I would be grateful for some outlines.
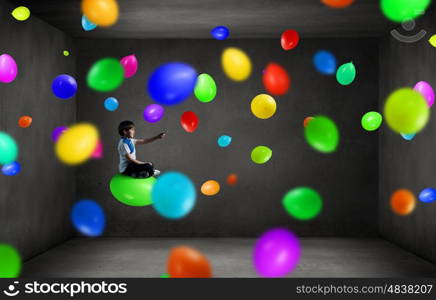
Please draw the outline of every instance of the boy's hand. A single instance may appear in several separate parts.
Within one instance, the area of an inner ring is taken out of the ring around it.
[[[164,138],[166,134],[166,132],[161,132],[163,133],[160,133],[157,137],[160,139]]]

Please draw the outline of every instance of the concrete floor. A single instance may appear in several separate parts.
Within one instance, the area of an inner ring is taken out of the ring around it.
[[[22,277],[157,277],[166,272],[166,259],[171,247],[181,245],[191,246],[203,252],[212,262],[214,277],[256,277],[251,262],[251,253],[255,239],[227,238],[199,238],[191,239],[169,238],[101,238],[95,239],[75,238],[28,261],[24,264]],[[295,277],[436,277],[436,266],[382,239],[320,238],[302,238],[302,259],[298,267],[290,276]]]

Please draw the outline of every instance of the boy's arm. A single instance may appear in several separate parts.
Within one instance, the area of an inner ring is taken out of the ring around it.
[[[130,154],[126,153],[128,154],[125,154],[125,157],[131,162],[137,164],[144,164],[147,162],[143,162],[133,158]]]
[[[136,142],[137,145],[141,145],[153,142],[159,139],[161,139],[165,137],[166,133],[164,132],[161,133],[151,138],[145,139],[137,139]]]

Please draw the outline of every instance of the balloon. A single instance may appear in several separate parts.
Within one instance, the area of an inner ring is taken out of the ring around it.
[[[194,91],[194,93],[198,100],[202,102],[209,102],[213,100],[215,98],[216,94],[216,84],[214,80],[210,75],[203,73],[198,76],[196,84]]]
[[[435,99],[435,95],[434,91],[432,87],[429,83],[424,81],[420,81],[415,85],[413,89],[421,94],[425,99],[428,105],[428,107],[431,107],[433,104]]]
[[[15,161],[18,154],[18,147],[15,141],[11,136],[4,132],[0,132],[0,165],[3,165],[11,163]]]
[[[391,207],[391,208],[395,214],[402,216],[410,214],[414,209],[416,204],[416,200],[415,197],[411,191],[406,189],[400,189],[396,191],[391,195],[390,203]]]
[[[306,187],[299,187],[291,190],[286,193],[282,200],[283,205],[288,214],[299,220],[309,220],[315,218],[321,212],[323,204],[321,196],[314,190],[310,188]]]
[[[82,15],[81,22],[82,28],[86,31],[90,31],[94,30],[97,26],[97,25],[93,23],[84,15]]]
[[[253,114],[257,117],[261,119],[267,119],[273,116],[276,110],[276,103],[273,97],[270,96],[266,94],[260,94],[253,98],[253,99],[251,103],[251,110]]]
[[[350,84],[355,80],[356,74],[356,70],[354,64],[351,62],[342,65],[337,69],[336,76],[337,80],[340,84],[345,86]]]
[[[321,2],[328,6],[332,8],[344,8],[349,6],[355,1],[353,0],[321,0]]]
[[[60,135],[64,133],[68,128],[69,127],[63,126],[58,126],[60,127],[56,127],[52,132],[52,136],[51,136],[53,141],[55,142],[59,139]]]
[[[27,20],[30,16],[30,11],[27,7],[23,6],[18,6],[20,7],[16,7],[11,13],[14,18],[19,21],[23,21]]]
[[[361,124],[364,129],[368,131],[373,131],[379,128],[382,122],[382,116],[380,113],[373,111],[371,111],[364,114],[361,120]]]
[[[430,0],[412,0],[414,1],[406,0],[381,0],[380,5],[381,5],[381,9],[383,13],[386,17],[392,21],[397,22],[404,22],[412,20],[423,14],[432,1]]]
[[[169,274],[167,273],[162,273],[160,276],[160,278],[171,278]]]
[[[143,113],[144,120],[150,123],[155,123],[160,121],[164,115],[164,107],[160,106],[162,105],[154,104],[147,105]]]
[[[13,162],[8,164],[3,165],[2,169],[2,173],[7,176],[14,176],[20,172],[21,170],[21,165],[17,162]]]
[[[114,58],[104,58],[99,60],[92,66],[88,72],[87,77],[87,82],[89,87],[97,91],[102,92],[107,92],[112,91],[116,89],[121,85],[124,80],[124,70],[119,61]]]
[[[423,190],[422,190],[420,194],[419,195],[419,200],[423,202],[428,203],[436,201],[436,190],[432,188],[427,188]]]
[[[89,159],[97,146],[99,135],[97,128],[91,124],[83,123],[79,123],[68,128],[58,139],[55,146],[55,151],[59,160],[68,165],[76,165],[84,162]]]
[[[272,156],[272,150],[266,146],[258,146],[254,148],[251,153],[251,158],[253,162],[259,164],[263,164],[270,160]]]
[[[152,191],[153,208],[162,216],[171,219],[179,219],[190,213],[194,206],[196,201],[196,190],[191,180],[184,174],[177,172],[167,172],[159,177],[156,182]],[[172,278],[174,276],[170,273]]]
[[[223,26],[217,26],[211,30],[211,36],[218,40],[225,40],[228,38],[229,34],[229,30],[227,27]]]
[[[210,264],[208,260],[202,253],[195,249],[190,247],[184,246],[180,246],[178,247],[172,248],[167,261],[167,270],[169,277],[174,278],[208,278],[212,277],[212,270]]]
[[[335,73],[337,69],[337,64],[335,56],[330,52],[325,50],[322,50],[317,52],[314,56],[313,61],[314,64],[316,69],[321,73],[326,75],[330,75],[335,74]]]
[[[138,67],[138,62],[135,55],[133,54],[122,58],[120,62],[124,69],[124,76],[125,78],[129,78],[135,75],[137,71]]]
[[[112,25],[118,20],[119,12],[118,4],[116,0],[82,0],[82,6],[81,4],[83,14],[87,16],[90,21],[95,24],[106,27]]]
[[[263,74],[263,84],[265,88],[270,94],[275,95],[283,95],[289,90],[290,86],[290,78],[288,73],[283,67],[278,64],[274,63],[269,63],[266,68]]]
[[[180,120],[180,123],[184,130],[190,133],[194,132],[197,128],[198,126],[199,120],[197,116],[194,112],[190,111],[187,111],[183,113]]]
[[[113,196],[120,202],[126,205],[133,206],[146,206],[152,204],[151,192],[156,180],[154,177],[142,178],[135,178],[127,176],[121,174],[117,174],[110,180],[110,190]]]
[[[390,94],[384,106],[384,116],[386,121],[391,128],[393,130],[399,133],[408,134],[415,134],[424,128],[428,121],[430,113],[427,103],[420,93],[409,88],[401,88]]]
[[[30,127],[32,122],[32,117],[28,116],[23,116],[19,118],[18,123],[19,127],[24,128]]]
[[[251,74],[252,68],[252,64],[250,59],[245,52],[240,49],[233,47],[229,47],[224,50],[222,54],[221,60],[223,69],[225,74],[232,80],[237,81],[243,81],[247,79]]]
[[[281,45],[284,50],[291,50],[295,48],[298,44],[300,39],[298,32],[292,29],[287,29],[289,30],[284,31],[281,36]]]
[[[118,109],[119,105],[119,103],[117,99],[113,97],[108,97],[110,98],[105,99],[104,104],[105,109],[109,111],[114,111]]]
[[[105,215],[103,210],[99,204],[94,201],[85,199],[74,204],[71,214],[71,219],[74,226],[79,232],[87,236],[95,237],[100,235],[103,233],[105,226]]]
[[[173,105],[178,104],[190,97],[195,87],[197,78],[197,73],[195,69],[184,63],[174,62],[172,63],[167,63],[157,68],[150,76],[148,82],[148,92],[153,99],[160,104],[165,105]]]
[[[7,244],[2,243],[0,246],[0,278],[17,278],[20,274],[21,270],[22,262],[20,255],[17,250],[13,247]]]
[[[64,50],[63,53],[64,56],[69,56],[70,52],[68,50]]]
[[[300,243],[297,237],[293,233],[286,229],[282,228],[275,228],[268,231],[261,235],[256,242],[253,253],[253,262],[256,272],[263,277],[280,277],[284,276],[295,269],[299,262],[301,254]]]
[[[232,173],[233,174],[229,174],[226,180],[227,184],[231,185],[235,185],[238,181],[238,177],[237,175]]]
[[[232,140],[232,137],[231,137],[227,135],[223,135],[219,137],[217,142],[220,147],[226,147],[230,145]]]
[[[304,131],[306,140],[309,144],[312,147],[316,150],[325,153],[330,153],[335,151],[339,142],[339,133],[336,125],[330,118],[323,116],[316,116],[307,126]]]
[[[307,127],[307,126],[311,120],[315,119],[314,118],[309,116],[310,117],[306,117],[303,122],[303,126],[306,127]]]
[[[97,145],[93,152],[91,156],[91,158],[98,159],[102,158],[103,154],[103,146],[101,140],[98,140]]]
[[[72,97],[76,94],[77,90],[77,83],[75,79],[71,76],[66,74],[64,74],[57,76],[53,81],[52,86],[52,90],[55,96],[62,99],[67,99]]]
[[[8,54],[4,54],[0,55],[0,82],[7,83],[14,81],[18,73],[18,68],[16,63],[13,57]]]
[[[201,191],[204,195],[211,196],[215,195],[219,192],[220,188],[220,186],[218,182],[214,180],[209,180],[205,182],[204,182],[202,186],[201,187]]]
[[[413,139],[414,138],[416,134],[405,134],[401,133],[401,135],[404,139],[409,141]]]
[[[436,47],[436,34],[434,36],[433,34],[429,40],[429,43],[434,47]]]

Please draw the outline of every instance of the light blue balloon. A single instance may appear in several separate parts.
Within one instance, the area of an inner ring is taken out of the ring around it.
[[[416,134],[401,134],[401,135],[404,139],[409,141],[413,139],[414,138]]]
[[[86,31],[90,31],[94,30],[97,26],[97,25],[93,23],[84,15],[82,15],[81,24],[82,24],[82,28]]]
[[[119,107],[119,103],[117,99],[113,97],[108,97],[104,102],[104,107],[109,111],[114,111]]]
[[[223,135],[218,138],[218,145],[221,147],[226,147],[230,145],[232,140],[232,137],[231,137],[227,135]]]
[[[330,52],[325,50],[321,50],[316,53],[313,59],[314,64],[317,70],[321,73],[327,75],[331,75],[336,73],[337,68],[337,64],[335,56]]]
[[[196,201],[196,190],[194,185],[188,177],[181,173],[172,171],[162,174],[157,180],[152,189],[152,204],[155,210],[162,216],[171,219],[179,219],[190,213],[194,206]]]

